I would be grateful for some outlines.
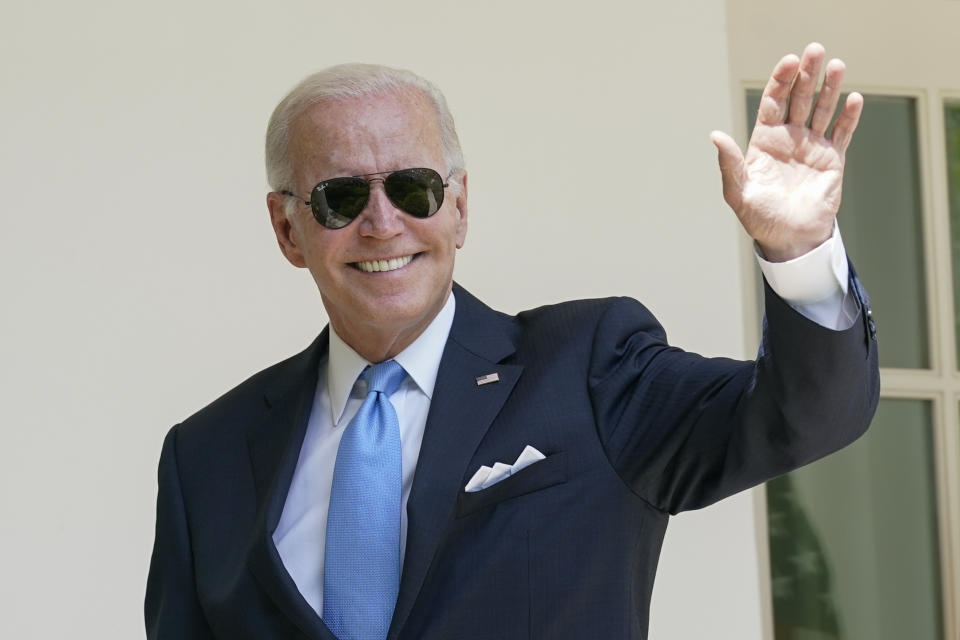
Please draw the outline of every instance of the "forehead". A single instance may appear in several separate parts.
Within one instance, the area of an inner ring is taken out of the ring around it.
[[[435,110],[430,100],[417,91],[398,93],[390,93],[320,102],[307,109],[292,125],[290,151],[296,179],[314,180],[341,175],[354,175],[423,165],[444,172],[441,134]]]

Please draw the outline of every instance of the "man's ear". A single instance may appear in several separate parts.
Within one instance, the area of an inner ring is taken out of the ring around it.
[[[457,240],[456,245],[457,249],[462,248],[465,242],[468,224],[467,216],[468,214],[467,184],[468,180],[466,171],[463,171],[460,177],[459,182],[461,186],[458,192],[455,204],[458,216],[457,225]]]
[[[300,244],[297,231],[292,222],[287,218],[285,208],[288,196],[275,192],[269,192],[266,199],[272,225],[281,251],[288,261],[296,267],[303,268],[307,266]]]

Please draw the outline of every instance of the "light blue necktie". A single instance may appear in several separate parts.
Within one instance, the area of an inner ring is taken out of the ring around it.
[[[323,606],[322,620],[340,640],[383,640],[387,634],[397,598],[400,573],[401,475],[401,448],[398,416],[389,398],[406,376],[404,369],[393,359],[367,368],[361,376],[368,384],[368,396],[344,431],[336,458],[326,531]]]

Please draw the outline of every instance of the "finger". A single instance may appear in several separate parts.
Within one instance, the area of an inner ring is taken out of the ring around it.
[[[833,59],[827,64],[824,81],[811,119],[810,128],[812,132],[818,135],[823,135],[829,125],[837,106],[841,91],[841,87],[845,70],[845,64],[840,59]]]
[[[764,89],[760,102],[757,119],[757,124],[770,125],[778,125],[784,122],[786,114],[786,108],[791,86],[796,75],[799,64],[799,60],[795,54],[788,54],[777,63]]]
[[[857,92],[853,92],[848,95],[843,108],[834,126],[831,138],[834,144],[838,149],[841,154],[845,154],[846,150],[850,143],[854,132],[858,124],[863,107],[863,96]]]
[[[711,140],[718,150],[718,162],[720,168],[724,199],[734,211],[739,211],[742,200],[744,177],[744,160],[741,150],[735,141],[728,134],[715,130],[711,135]]]
[[[799,64],[799,69],[790,94],[788,124],[804,126],[809,116],[825,53],[823,46],[818,43],[811,43],[805,48]]]

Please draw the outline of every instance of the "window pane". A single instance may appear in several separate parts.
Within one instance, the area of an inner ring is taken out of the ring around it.
[[[859,127],[847,154],[843,198],[838,218],[845,246],[871,298],[880,338],[880,365],[886,367],[913,368],[929,368],[926,304],[926,285],[924,269],[919,168],[915,100],[911,98],[867,95]],[[752,129],[760,97],[760,91],[749,91],[747,101],[748,121]]]
[[[767,484],[775,632],[776,640],[824,639],[849,640],[933,640],[942,638],[936,504],[933,466],[931,405],[928,401],[883,399],[870,429],[863,438],[839,453]]]
[[[951,239],[953,258],[953,276],[955,319],[957,342],[957,362],[960,363],[960,102],[948,102],[944,107],[948,179],[951,232]]]

